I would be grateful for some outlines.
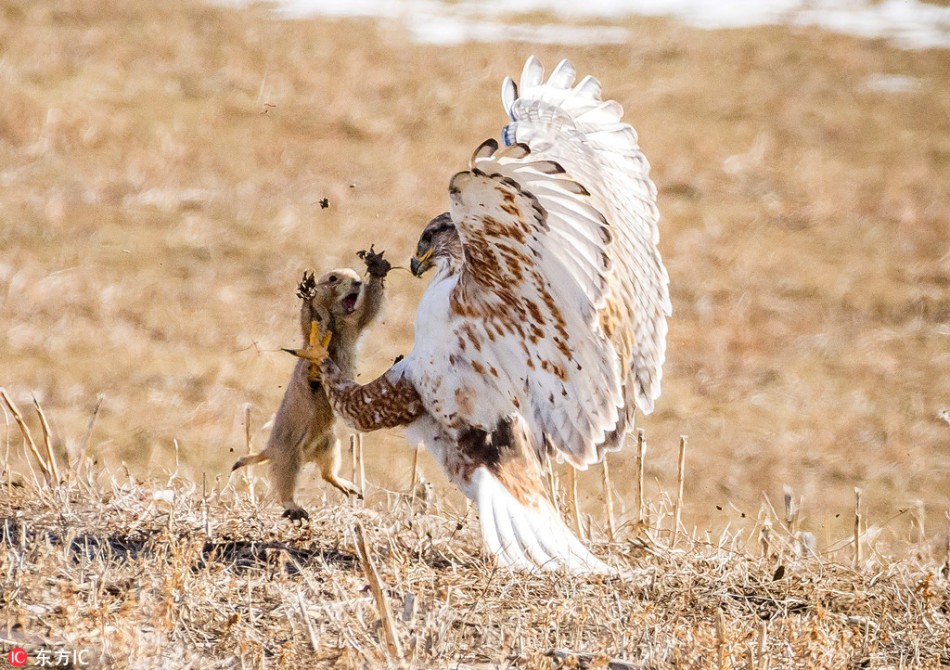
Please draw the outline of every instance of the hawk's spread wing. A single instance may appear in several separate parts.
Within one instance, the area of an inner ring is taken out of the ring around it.
[[[519,87],[506,78],[501,96],[512,121],[504,130],[505,143],[526,142],[535,156],[557,162],[591,193],[590,203],[610,221],[615,238],[607,251],[613,264],[608,276],[609,296],[599,315],[603,330],[614,345],[620,358],[628,420],[635,406],[650,414],[655,399],[659,396],[667,333],[666,319],[671,313],[667,273],[657,248],[659,213],[656,204],[656,189],[649,177],[649,163],[640,149],[635,129],[622,121],[623,108],[614,100],[602,101],[600,83],[589,75],[574,87],[576,73],[572,63],[563,60],[544,83],[542,64],[533,56],[525,63]]]
[[[573,89],[573,68],[565,60],[543,85],[540,64],[532,57],[525,66],[520,99],[507,81],[504,96],[514,122],[505,128],[505,140],[514,143],[501,150],[490,140],[476,151],[469,171],[457,174],[450,185],[451,212],[463,244],[466,261],[450,302],[456,317],[472,320],[470,332],[487,334],[479,344],[484,369],[504,369],[502,389],[526,421],[530,441],[540,454],[550,447],[580,468],[600,459],[604,448],[617,448],[636,404],[649,413],[659,392],[660,372],[665,354],[666,318],[670,310],[666,273],[657,250],[657,213],[654,187],[647,176],[648,164],[637,146],[633,128],[620,122],[619,104],[599,100],[599,84],[589,77]]]

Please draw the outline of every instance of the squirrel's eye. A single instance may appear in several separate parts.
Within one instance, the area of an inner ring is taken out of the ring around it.
[[[334,283],[338,281],[338,277],[336,275],[332,275],[329,277],[329,281],[332,283]]]

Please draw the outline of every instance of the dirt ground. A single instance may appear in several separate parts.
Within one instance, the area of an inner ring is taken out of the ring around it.
[[[405,266],[423,223],[446,207],[446,182],[484,138],[498,135],[505,119],[499,100],[499,82],[534,52],[551,68],[563,55],[602,80],[605,93],[621,102],[652,164],[661,210],[661,250],[669,270],[674,308],[661,398],[653,415],[639,419],[648,443],[646,498],[656,502],[674,494],[678,436],[689,435],[684,523],[700,532],[754,526],[765,497],[780,508],[784,484],[803,505],[802,525],[826,549],[850,534],[855,485],[863,488],[867,525],[898,552],[922,521],[936,543],[946,536],[950,468],[950,376],[950,51],[900,51],[883,42],[780,27],[704,32],[663,20],[624,19],[635,37],[629,44],[579,48],[508,43],[435,46],[412,44],[399,27],[365,20],[284,20],[264,7],[226,10],[190,2],[71,0],[55,3],[10,0],[0,7],[0,380],[40,435],[31,404],[34,396],[51,419],[60,456],[75,456],[99,393],[105,397],[87,447],[104,475],[121,473],[123,463],[139,478],[159,475],[174,467],[223,488],[232,461],[245,450],[243,408],[250,404],[255,449],[264,443],[261,427],[275,410],[293,363],[279,348],[297,343],[295,285],[304,268],[359,267],[354,253],[372,243]],[[425,283],[396,271],[389,282],[389,305],[363,347],[362,379],[370,378],[411,347],[414,309]],[[370,503],[408,485],[412,450],[396,430],[366,437]],[[610,457],[619,515],[628,520],[634,494],[633,448]],[[0,434],[12,468],[28,477],[19,430],[6,413]],[[602,525],[600,471],[580,477],[585,509]],[[311,506],[343,500],[314,482],[301,495]],[[881,74],[912,77],[908,92],[881,91]],[[424,455],[425,475],[439,487],[445,482]]]

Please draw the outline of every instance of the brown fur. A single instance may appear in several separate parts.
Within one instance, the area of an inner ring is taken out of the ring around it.
[[[340,445],[334,431],[335,417],[322,385],[311,379],[310,362],[301,359],[297,361],[274,420],[267,446],[262,452],[244,457],[236,462],[232,470],[248,465],[269,461],[271,481],[277,497],[285,509],[284,516],[297,519],[309,517],[293,498],[299,472],[304,463],[311,461],[317,464],[323,479],[346,494],[357,494],[354,483],[339,477]],[[327,272],[315,283],[302,281],[299,294],[303,300],[300,313],[301,329],[305,347],[309,342],[312,321],[320,321],[321,328],[333,333],[328,349],[330,356],[348,376],[355,374],[355,360],[357,343],[363,331],[378,315],[383,301],[383,277],[369,274],[364,283],[354,270],[346,268]],[[353,312],[347,315],[343,300],[352,293],[359,293]]]

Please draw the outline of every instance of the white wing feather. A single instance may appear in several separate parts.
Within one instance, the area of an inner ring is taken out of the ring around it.
[[[620,317],[619,334],[614,340],[629,376],[627,394],[632,390],[636,403],[645,414],[651,412],[659,393],[666,348],[667,318],[671,313],[667,273],[656,246],[659,236],[655,186],[649,177],[649,164],[639,147],[637,135],[631,126],[622,122],[623,109],[616,101],[600,99],[601,88],[596,79],[587,76],[574,88],[574,66],[563,60],[544,83],[541,63],[532,56],[525,64],[519,88],[509,79],[503,85],[503,102],[512,122],[504,129],[505,143],[523,142],[529,146],[534,157],[557,161],[573,179],[585,186],[591,195],[591,203],[610,221],[615,238],[609,253],[614,263],[610,279],[611,293]],[[632,335],[632,342],[622,340]]]
[[[601,331],[597,315],[607,290],[609,260],[603,250],[610,240],[610,231],[602,215],[588,203],[588,194],[558,170],[540,168],[530,155],[518,159],[503,151],[490,156],[476,154],[471,172],[457,174],[451,184],[451,213],[466,250],[466,262],[454,296],[472,316],[460,319],[470,331],[490,330],[497,322],[501,331],[481,338],[480,365],[519,374],[505,391],[512,403],[511,412],[525,416],[530,441],[539,455],[551,447],[582,462],[596,458],[596,445],[604,442],[609,431],[617,424],[623,396],[618,358],[611,343]],[[477,411],[468,417],[485,430],[492,430],[500,416],[483,416]]]

